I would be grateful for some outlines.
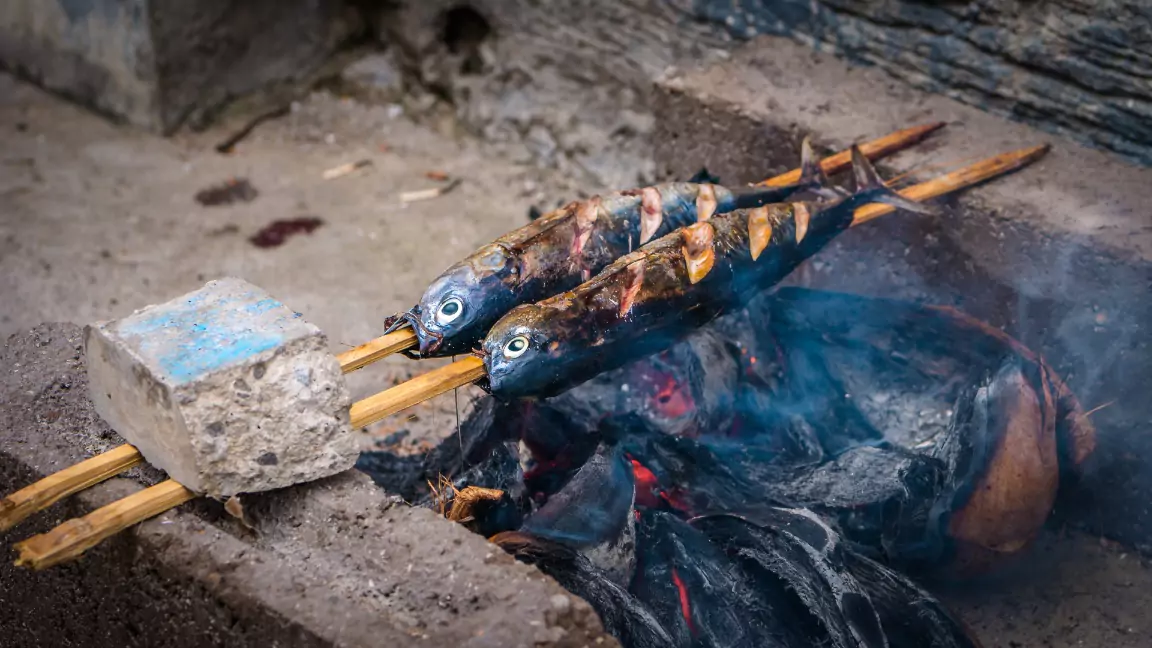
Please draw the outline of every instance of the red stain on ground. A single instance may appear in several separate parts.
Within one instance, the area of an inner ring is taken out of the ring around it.
[[[280,246],[291,236],[301,233],[310,234],[324,223],[321,218],[307,216],[291,219],[279,219],[267,225],[248,240],[255,246],[261,248],[271,248]]]

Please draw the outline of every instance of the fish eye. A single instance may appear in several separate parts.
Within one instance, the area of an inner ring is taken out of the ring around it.
[[[525,335],[520,335],[513,338],[505,345],[503,353],[507,358],[512,359],[518,358],[525,353],[529,346],[529,340]]]
[[[464,310],[462,300],[457,297],[450,297],[441,303],[435,314],[435,319],[438,324],[445,325],[455,320],[462,314]]]

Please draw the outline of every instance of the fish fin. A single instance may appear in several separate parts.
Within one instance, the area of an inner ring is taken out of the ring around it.
[[[857,146],[853,145],[851,149],[851,156],[854,176],[856,181],[856,191],[853,197],[854,201],[861,205],[873,202],[885,203],[901,209],[923,214],[939,214],[938,209],[908,199],[904,197],[887,187],[872,164]]]
[[[643,284],[646,262],[643,258],[629,265],[626,268],[628,282],[623,288],[619,301],[618,317],[623,318],[628,315]]]
[[[641,190],[641,200],[640,245],[644,245],[654,237],[663,221],[663,201],[658,189],[654,187],[647,187]]]
[[[816,156],[811,145],[811,136],[805,137],[801,145],[801,176],[798,184],[824,198],[831,199],[843,198],[848,195],[846,191],[833,185],[824,172],[820,161]]]
[[[710,184],[702,184],[698,186],[698,191],[696,201],[696,217],[698,221],[705,221],[709,219],[717,212],[718,206],[718,202],[714,186]]]

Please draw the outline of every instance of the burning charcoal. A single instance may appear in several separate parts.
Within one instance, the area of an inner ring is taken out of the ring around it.
[[[800,467],[774,480],[771,486],[774,497],[793,506],[809,508],[835,522],[843,533],[858,548],[864,548],[887,560],[906,565],[932,565],[941,560],[945,552],[944,539],[939,531],[941,515],[947,512],[936,505],[944,484],[946,467],[938,460],[897,447],[864,446],[851,449],[826,463]]]
[[[635,521],[633,514],[634,488],[633,476],[626,463],[620,450],[602,446],[559,492],[554,495],[527,520],[520,530],[537,537],[562,543],[581,552],[608,577],[624,587],[631,580],[634,567]]]
[[[862,587],[846,569],[838,535],[810,512],[772,509],[759,517],[756,523],[734,515],[709,515],[692,520],[692,525],[703,532],[746,571],[766,583],[773,583],[778,579],[799,601],[789,601],[796,609],[795,617],[820,628],[808,631],[813,637],[827,635],[828,639],[819,645],[851,647],[882,648],[886,643],[878,616]]]
[[[825,366],[853,397],[853,407],[892,443],[943,461],[945,480],[934,497],[947,522],[946,535],[952,549],[950,566],[956,575],[974,574],[1025,548],[1040,530],[1054,502],[1061,472],[1072,474],[1090,451],[1095,434],[1075,399],[1039,356],[1008,336],[951,309],[920,307],[910,303],[794,289],[780,290],[774,303],[772,325],[784,346],[801,347],[824,358]],[[926,534],[934,533],[940,520],[922,519]]]
[[[1040,357],[999,331],[950,309],[786,288],[726,315],[664,351],[602,374],[558,397],[504,404],[486,398],[464,424],[460,441],[454,435],[420,462],[376,454],[362,456],[361,464],[379,483],[395,483],[419,497],[423,480],[441,478],[431,505],[494,542],[588,600],[624,646],[800,646],[973,648],[976,644],[941,604],[885,564],[955,575],[971,575],[1026,547],[1047,519],[1062,474],[1071,475],[1092,450],[1095,433],[1075,398]]]
[[[876,562],[848,551],[844,553],[845,565],[867,592],[873,607],[879,615],[881,625],[891,648],[979,648],[980,644],[966,632],[963,626],[945,609],[941,603],[910,580]]]
[[[882,438],[882,434],[863,416],[850,397],[850,392],[829,370],[824,358],[820,354],[801,344],[787,346],[785,362],[788,377],[783,387],[773,393],[773,410],[801,417],[813,428],[823,451],[833,455],[864,442],[873,442]]]
[[[453,434],[424,456],[402,456],[386,451],[372,451],[362,453],[355,467],[370,476],[376,484],[410,501],[428,496],[427,484],[445,476],[451,479],[467,472],[469,468],[485,464],[475,472],[485,474],[498,468],[500,474],[507,475],[507,462],[500,458],[493,459],[493,452],[515,453],[515,449],[502,448],[504,441],[515,437],[511,427],[521,422],[509,405],[502,405],[491,398],[483,398],[460,426],[459,434]],[[506,478],[486,479],[473,476],[467,478],[459,487],[470,484],[503,489],[508,488]]]
[[[519,560],[537,567],[560,583],[564,588],[587,601],[598,613],[606,629],[627,648],[687,648],[690,642],[685,638],[675,641],[646,607],[624,587],[608,577],[585,557],[572,548],[560,543],[519,532],[508,532],[493,537],[492,541]]]
[[[1005,357],[1016,357],[1039,395],[1054,399],[1057,442],[1060,449],[1060,470],[1073,475],[1095,447],[1095,431],[1074,395],[1040,356],[1000,330],[948,307],[920,306],[909,302],[793,288],[780,289],[770,302],[773,333],[789,344],[820,344],[830,365],[838,367],[847,390],[854,394],[881,394],[883,403],[865,398],[854,399],[864,415],[886,434],[897,429],[912,430],[923,438],[904,438],[902,445],[914,445],[947,428],[956,397],[964,386],[974,384],[997,372]],[[887,401],[895,395],[904,399],[905,407],[894,406]],[[925,412],[929,420],[918,413]]]
[[[668,513],[656,512],[643,515],[638,536],[639,570],[633,590],[675,638],[681,641],[691,640],[693,646],[779,646],[783,648],[819,645],[834,645],[797,596],[777,579],[762,579],[738,566],[700,530]]]
[[[1018,359],[1010,358],[986,383],[964,393],[957,405],[953,428],[937,446],[934,453],[948,465],[951,514],[948,524],[948,534],[955,544],[957,553],[955,569],[964,572],[982,571],[1005,555],[1013,553],[1030,543],[1040,531],[1054,504],[1059,483],[1055,427],[1055,404],[1038,375],[1026,376]]]

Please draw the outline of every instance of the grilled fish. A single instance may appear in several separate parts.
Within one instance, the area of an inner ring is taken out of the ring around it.
[[[492,324],[518,304],[531,303],[575,287],[618,258],[677,228],[737,209],[756,207],[780,201],[803,189],[821,190],[824,180],[819,161],[815,157],[807,139],[802,146],[802,173],[798,183],[780,187],[758,186],[731,189],[709,183],[672,183],[618,192],[568,204],[486,245],[445,271],[429,285],[416,307],[394,319],[393,324],[405,321],[413,325],[418,338],[421,357],[446,356],[470,351],[484,336]]]
[[[857,191],[828,202],[775,203],[750,209],[741,209],[684,227],[616,260],[593,279],[570,291],[512,309],[491,328],[481,347],[492,393],[502,397],[552,396],[608,370],[667,348],[691,332],[784,278],[801,262],[816,253],[852,224],[855,209],[870,202],[883,202],[916,212],[933,211],[901,197],[886,187],[858,147],[851,148]]]

